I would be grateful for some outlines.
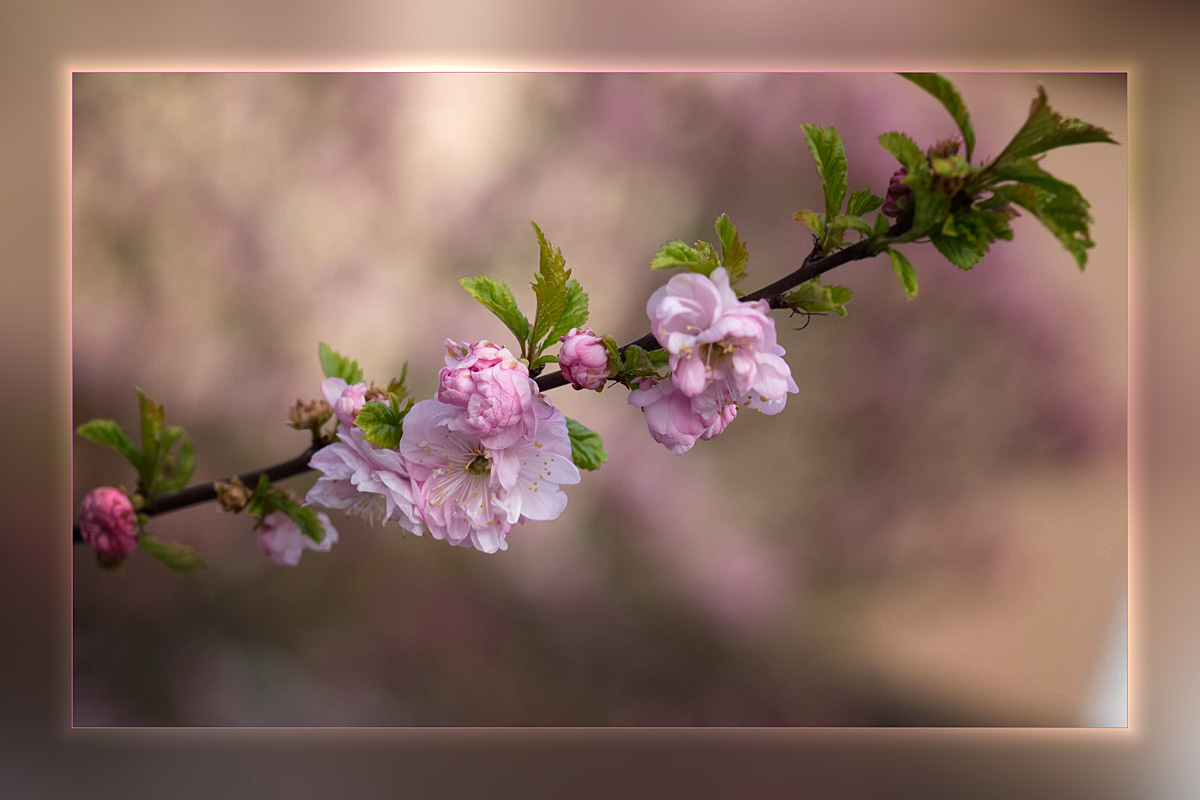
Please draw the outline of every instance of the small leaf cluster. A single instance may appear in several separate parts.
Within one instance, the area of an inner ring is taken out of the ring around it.
[[[196,454],[192,442],[182,427],[166,425],[164,408],[138,390],[142,446],[138,448],[119,424],[112,420],[96,419],[79,426],[76,431],[81,437],[116,450],[128,460],[138,473],[137,491],[145,500],[157,493],[174,491],[186,486],[196,467]]]
[[[501,281],[485,276],[462,278],[460,283],[466,291],[504,323],[517,340],[521,357],[534,375],[547,364],[555,362],[557,357],[543,353],[573,328],[583,328],[589,319],[588,297],[577,280],[572,278],[560,250],[549,242],[538,225],[531,220],[539,246],[539,267],[532,285],[536,301],[534,319],[532,324],[520,309],[510,288]]]
[[[804,123],[806,144],[816,164],[818,175],[822,183],[825,205],[824,213],[803,209],[794,213],[793,218],[807,226],[814,233],[817,254],[825,254],[842,245],[847,231],[854,230],[866,236],[872,236],[887,230],[889,221],[880,213],[873,224],[864,219],[865,215],[880,208],[884,200],[866,188],[851,192],[847,202],[848,180],[848,165],[843,141],[835,126],[822,127]]]
[[[1086,251],[1094,245],[1089,235],[1089,205],[1077,188],[1046,173],[1039,164],[1041,155],[1057,147],[1092,142],[1115,142],[1106,130],[1077,119],[1063,117],[1049,107],[1044,89],[1040,86],[1026,122],[1007,145],[988,163],[973,165],[974,130],[962,98],[950,82],[940,75],[903,73],[905,77],[930,92],[945,106],[959,127],[967,157],[957,155],[957,141],[948,140],[924,152],[905,133],[883,133],[879,142],[908,170],[903,182],[913,191],[911,215],[906,232],[880,240],[883,247],[927,237],[948,261],[962,269],[970,269],[986,255],[993,241],[1013,239],[1010,221],[1016,215],[1013,206],[1023,207],[1048,228],[1075,259],[1081,269],[1086,265]]]
[[[721,249],[719,255],[715,246],[706,241],[698,241],[693,246],[679,240],[673,240],[665,243],[651,261],[651,269],[661,269],[682,268],[707,276],[719,267],[725,267],[731,287],[745,277],[748,260],[748,251],[744,242],[740,240],[736,228],[725,213],[714,222]]]
[[[628,387],[634,387],[638,379],[645,377],[664,378],[662,368],[668,364],[670,355],[666,350],[660,349],[648,351],[636,344],[628,345],[622,353],[608,337],[606,337],[610,352],[610,368],[615,380]]]

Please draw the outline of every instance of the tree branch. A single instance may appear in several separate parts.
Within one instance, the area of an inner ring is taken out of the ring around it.
[[[872,257],[878,253],[871,250],[869,238],[819,258],[808,257],[798,269],[763,288],[741,298],[744,303],[763,299],[767,300],[772,308],[785,307],[781,299],[789,290],[830,270],[850,262]],[[214,482],[193,485],[179,491],[152,498],[141,513],[152,516],[218,499]],[[236,476],[247,486],[252,487],[257,484],[261,475],[265,473],[272,482],[309,472],[308,460],[321,448],[313,446],[295,458]],[[540,391],[544,392],[566,385],[567,381],[560,371],[541,375],[535,379]],[[622,354],[631,346],[638,346],[648,351],[661,349],[653,333],[648,333],[619,349]],[[77,522],[73,531],[74,542],[82,542]],[[884,235],[891,236],[900,234],[899,226],[894,226]]]

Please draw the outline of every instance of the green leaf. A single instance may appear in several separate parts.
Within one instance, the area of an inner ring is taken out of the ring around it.
[[[406,386],[407,368],[407,362],[403,362],[400,376],[390,380],[386,388],[387,393],[402,399],[408,394]]]
[[[554,328],[566,307],[568,296],[567,281],[570,276],[570,270],[566,269],[564,260],[559,249],[550,244],[539,227],[531,219],[531,223],[536,233],[540,249],[539,271],[535,276],[533,287],[537,299],[536,314],[530,339],[531,345],[528,355],[533,358],[540,354],[545,337]]]
[[[847,215],[856,216],[863,216],[868,213],[877,209],[883,204],[884,198],[872,194],[869,188],[865,188],[851,193],[847,204],[846,211]]]
[[[160,443],[160,453],[165,454],[162,475],[154,485],[154,492],[175,491],[185,487],[193,474],[196,464],[196,455],[191,441],[184,429],[178,426],[169,426],[164,429]],[[180,445],[178,455],[173,457],[169,453],[177,440]]]
[[[1073,118],[1066,118],[1049,108],[1044,88],[1039,85],[1037,96],[1032,103],[1030,113],[1024,125],[996,158],[992,164],[999,164],[1034,155],[1062,146],[1093,142],[1104,142],[1116,144],[1107,130]]]
[[[267,506],[270,494],[270,480],[264,471],[260,475],[254,490],[247,501],[246,509],[249,513],[259,515],[267,513]]]
[[[967,160],[971,158],[975,143],[975,133],[968,111],[962,98],[956,87],[942,75],[935,73],[896,73],[902,77],[914,83],[935,97],[947,110],[960,130],[966,150]]]
[[[144,394],[141,390],[137,389],[140,413],[142,440],[142,458],[139,471],[139,489],[146,494],[150,494],[160,474],[166,455],[160,448],[160,437],[165,424],[165,415],[162,407]]]
[[[847,314],[844,304],[852,298],[852,291],[845,287],[836,285],[821,285],[819,276],[803,283],[785,295],[783,299],[786,305],[792,309],[812,313],[825,313],[832,312],[844,318]]]
[[[175,572],[184,573],[192,573],[206,566],[204,560],[191,548],[181,544],[161,540],[143,533],[138,540],[138,547]]]
[[[651,263],[651,269],[666,269],[682,267],[694,272],[708,276],[720,265],[719,260],[712,246],[705,242],[698,242],[696,247],[692,247],[684,242],[676,240],[665,243],[653,259]],[[704,250],[699,249],[702,245]]]
[[[319,356],[323,372],[326,378],[334,377],[341,378],[349,384],[355,384],[363,381],[363,373],[358,363],[334,350],[327,344],[323,342],[319,346]]]
[[[579,469],[595,470],[608,460],[600,435],[576,420],[570,418],[566,418],[572,452],[572,460]]]
[[[721,265],[726,269],[731,285],[735,284],[745,276],[748,259],[748,252],[744,244],[738,237],[736,228],[726,215],[722,214],[716,221],[716,228],[722,247]]]
[[[969,270],[985,256],[988,250],[987,246],[958,237],[950,237],[936,233],[931,236],[931,240],[940,252],[953,264],[961,269]]]
[[[141,469],[142,455],[119,424],[112,420],[94,419],[78,427],[75,432],[82,437],[98,444],[112,448],[120,453],[137,469]]]
[[[918,290],[917,276],[911,262],[900,252],[892,248],[888,248],[894,272],[899,280],[907,298],[911,300],[917,296]]]
[[[872,236],[883,236],[889,229],[891,225],[891,220],[885,215],[881,213],[876,215],[872,230]]]
[[[882,147],[890,153],[911,173],[924,170],[928,167],[925,154],[907,134],[899,132],[889,132],[879,135],[878,140]]]
[[[298,502],[280,494],[278,501],[278,508],[290,517],[300,528],[302,534],[319,544],[324,540],[325,534],[324,528],[313,509],[302,505]]]
[[[392,402],[371,401],[364,404],[356,416],[355,423],[363,432],[364,439],[382,448],[394,450],[398,447],[402,433],[403,420],[415,401],[411,398],[404,409],[399,408],[399,396],[391,394]]]
[[[824,240],[827,233],[824,214],[817,213],[806,209],[795,212],[793,219],[806,225],[820,240]]]
[[[836,217],[830,221],[828,227],[832,230],[844,230],[849,229],[859,231],[870,236],[872,230],[871,226],[859,216],[844,214]]]
[[[646,376],[656,374],[657,370],[655,365],[651,360],[646,350],[636,345],[631,345],[624,352],[624,366],[620,373],[623,378]]]
[[[805,144],[817,165],[817,175],[821,180],[821,186],[825,193],[825,219],[832,219],[842,212],[842,201],[846,199],[846,190],[850,188],[846,175],[846,148],[836,128],[831,125],[826,129],[803,122]]]
[[[968,208],[958,210],[951,216],[947,217],[941,229],[931,234],[931,240],[945,257],[961,269],[970,269],[987,254],[991,243],[997,239],[1011,240],[1012,234],[1006,215],[995,211]]]
[[[589,315],[589,298],[576,279],[570,279],[566,282],[567,294],[566,304],[557,322],[547,336],[547,342],[552,343],[556,342],[573,328],[585,328]]]
[[[485,276],[462,278],[460,283],[466,291],[491,312],[514,334],[518,341],[519,349],[524,352],[529,335],[530,323],[520,310],[509,287],[501,281]]]
[[[898,240],[902,241],[911,241],[929,234],[942,226],[950,213],[951,199],[937,187],[930,185],[928,173],[923,171],[907,175],[903,181],[913,189],[913,220],[910,230]]]

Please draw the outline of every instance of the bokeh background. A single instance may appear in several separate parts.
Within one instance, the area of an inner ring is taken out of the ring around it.
[[[908,248],[921,280],[920,298],[907,303],[885,259],[845,265],[829,277],[855,290],[849,317],[775,318],[800,390],[776,418],[745,413],[721,437],[677,458],[652,441],[619,387],[597,395],[555,390],[553,402],[604,435],[611,461],[571,490],[569,508],[557,521],[515,529],[507,552],[490,556],[338,517],[339,544],[286,570],[260,554],[248,520],[201,506],[154,519],[153,532],[200,549],[211,568],[186,579],[141,556],[116,573],[102,572],[76,547],[73,574],[73,712],[75,725],[1123,725],[1125,721],[1127,156],[1124,146],[1090,145],[1051,152],[1045,167],[1079,186],[1093,204],[1095,247],[1086,273],[1027,215],[972,273],[958,272],[929,247]],[[912,85],[888,74],[76,74],[73,85],[73,411],[75,423],[106,416],[136,430],[136,385],[167,406],[168,421],[188,427],[201,454],[195,480],[212,480],[296,455],[307,441],[285,424],[290,403],[319,394],[318,341],[358,357],[370,377],[387,380],[406,359],[417,396],[432,395],[445,339],[504,338],[505,329],[458,287],[458,277],[485,273],[508,281],[524,304],[537,255],[530,217],[561,250],[591,298],[592,326],[628,342],[646,331],[645,298],[669,276],[646,268],[663,240],[712,238],[712,220],[727,212],[750,247],[750,289],[794,269],[812,244],[791,213],[822,201],[799,123],[836,124],[846,141],[852,187],[882,192],[895,165],[874,137],[899,128],[925,145],[954,132],[940,105]],[[1021,123],[1040,80],[1057,110],[1105,126],[1126,142],[1125,75],[955,75],[975,119],[980,157],[997,152]],[[74,444],[75,503],[93,486],[133,482],[120,457],[81,440]]]

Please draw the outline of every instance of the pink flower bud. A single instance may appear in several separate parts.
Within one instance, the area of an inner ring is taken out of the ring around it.
[[[138,533],[135,512],[129,498],[120,490],[110,487],[101,487],[90,492],[82,502],[79,517],[79,526],[82,537],[96,552],[100,561],[108,565],[118,564],[130,555],[137,546]]]
[[[599,391],[603,388],[609,375],[609,354],[605,342],[591,330],[573,328],[559,340],[563,343],[558,356],[560,368],[564,376],[576,390],[586,389]]]
[[[358,383],[350,386],[342,378],[327,378],[322,384],[321,388],[324,399],[332,409],[339,421],[347,425],[353,425],[357,415],[366,401],[365,397],[368,389],[365,383]]]
[[[881,211],[884,215],[896,219],[912,207],[912,189],[901,180],[908,175],[906,167],[901,167],[891,177],[884,202],[881,207]]]

